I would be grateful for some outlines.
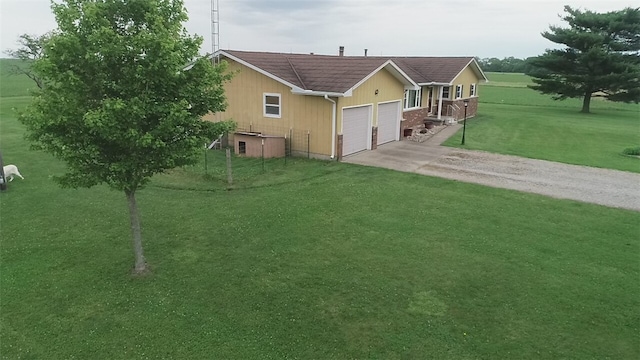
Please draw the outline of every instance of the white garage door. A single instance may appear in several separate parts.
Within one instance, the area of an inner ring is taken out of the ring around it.
[[[343,109],[343,156],[355,153],[367,149],[370,142],[370,136],[369,134],[371,111],[372,106],[362,106],[353,108]]]
[[[400,109],[400,101],[395,102],[378,104],[378,125],[377,144],[380,145],[388,142],[397,140],[399,135]]]

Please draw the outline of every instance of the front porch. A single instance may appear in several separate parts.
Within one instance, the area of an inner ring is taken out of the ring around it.
[[[464,120],[465,114],[464,99],[460,99],[452,100],[444,99],[433,104],[429,103],[427,107],[408,110],[403,112],[403,118],[401,124],[400,134],[402,138],[413,135],[413,130],[421,128],[425,128],[427,124],[438,125],[451,125],[455,124],[459,121]],[[478,102],[478,97],[470,97],[467,109],[466,118],[472,118],[477,114]],[[438,103],[442,103],[442,111],[438,110]]]

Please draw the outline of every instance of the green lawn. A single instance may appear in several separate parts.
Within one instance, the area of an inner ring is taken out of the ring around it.
[[[485,74],[489,78],[489,82],[483,85],[489,86],[512,87],[527,87],[527,85],[533,84],[530,77],[520,73],[505,73],[489,72]]]
[[[481,86],[479,115],[468,123],[465,148],[501,153],[574,164],[636,172],[640,172],[640,159],[623,155],[622,151],[626,148],[640,145],[640,105],[608,102],[601,100],[592,100],[591,114],[578,113],[581,108],[581,99],[570,99],[563,101],[555,101],[526,87],[531,80],[523,74],[506,74],[488,73],[490,82]],[[444,145],[460,147],[461,132],[447,141]]]
[[[31,89],[37,88],[34,82],[25,76],[24,75],[16,76],[11,75],[15,66],[20,67],[24,66],[24,62],[13,59],[0,59],[0,97],[6,97],[25,96],[29,95],[30,88]]]
[[[125,196],[104,187],[78,190],[60,189],[50,179],[64,167],[47,155],[29,150],[11,108],[24,106],[28,98],[2,97],[0,140],[5,161],[18,165],[26,180],[11,182],[9,191],[0,195],[0,357],[7,359],[284,359],[559,359],[632,359],[640,357],[640,275],[638,226],[640,213],[415,175],[339,163],[302,160],[266,163],[264,173],[259,162],[233,160],[238,172],[236,188],[228,192],[220,174],[221,157],[212,152],[205,176],[203,164],[162,175],[138,195],[147,256],[154,274],[142,279],[132,279],[128,272],[133,262]]]

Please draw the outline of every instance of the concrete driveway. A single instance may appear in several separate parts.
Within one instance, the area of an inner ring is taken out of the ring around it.
[[[439,145],[458,130],[461,125],[455,125],[444,129],[425,142],[401,141],[386,144],[373,151],[361,152],[344,158],[343,162],[368,166],[381,167],[405,172],[409,172],[495,187],[539,194],[557,198],[574,200],[613,207],[640,211],[640,174],[636,173],[574,165],[475,151],[444,147]]]

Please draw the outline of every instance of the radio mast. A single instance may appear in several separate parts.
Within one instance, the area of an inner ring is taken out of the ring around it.
[[[211,21],[212,49],[212,61],[215,66],[219,63],[219,55],[218,53],[220,49],[219,47],[220,45],[219,20],[219,5],[218,0],[211,0]]]

